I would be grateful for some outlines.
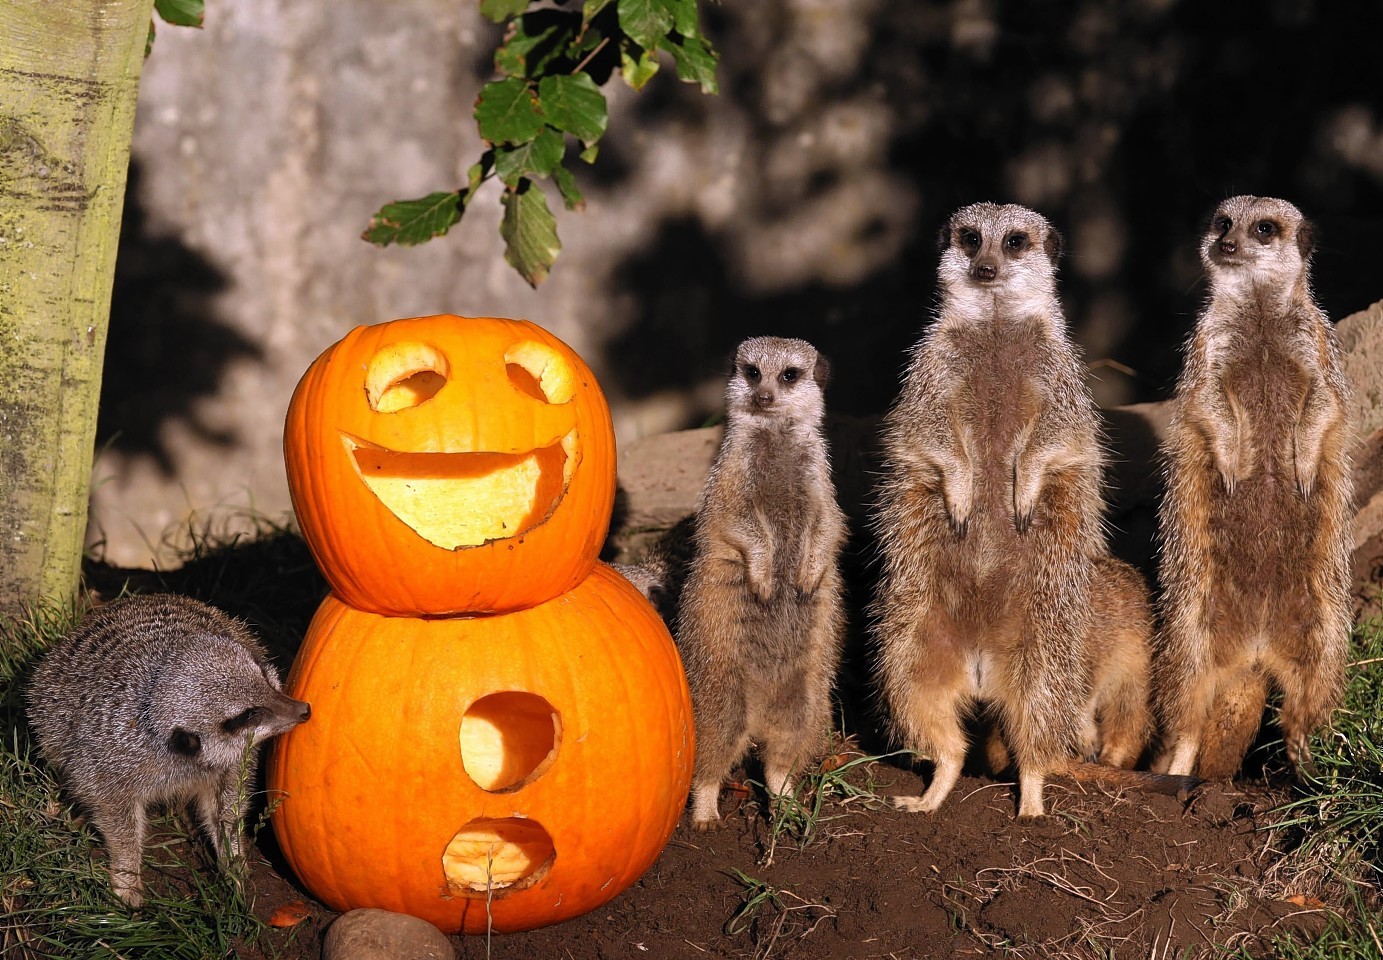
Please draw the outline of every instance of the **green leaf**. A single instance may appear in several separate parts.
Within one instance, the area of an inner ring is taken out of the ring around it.
[[[543,192],[531,181],[523,180],[516,189],[506,191],[503,197],[504,214],[500,226],[500,232],[506,244],[505,260],[519,272],[530,285],[536,288],[546,277],[561,248],[555,227],[555,219],[548,206]]]
[[[684,37],[680,44],[667,39],[660,42],[660,48],[669,51],[673,56],[679,78],[684,81],[698,84],[703,93],[714,94],[718,92],[716,73],[718,55],[706,42],[698,37]]]
[[[548,177],[561,162],[565,151],[564,136],[557,130],[547,126],[534,140],[517,146],[496,148],[494,164],[496,174],[511,188],[517,187],[521,179],[533,175]]]
[[[590,75],[583,74],[543,77],[539,84],[539,103],[548,123],[560,130],[573,134],[589,148],[604,134],[608,120],[608,111],[605,98]]]
[[[597,157],[599,150],[599,146],[593,144],[580,152],[579,157],[588,164],[593,164]]]
[[[486,83],[475,103],[474,115],[482,138],[491,143],[522,143],[533,139],[544,128],[544,121],[528,83],[519,77]]]
[[[567,209],[577,211],[585,210],[584,198],[577,185],[573,173],[566,167],[560,164],[553,170],[553,178],[562,196]]]
[[[587,24],[591,21],[614,0],[586,0],[583,4],[582,15],[583,19]]]
[[[529,4],[529,0],[480,0],[479,8],[481,13],[494,22],[499,23],[516,15],[523,12]]]
[[[156,37],[155,22],[151,16],[144,54],[145,59],[150,55]]]
[[[624,46],[621,50],[621,73],[627,84],[636,91],[640,91],[658,71],[660,65],[657,57],[656,52],[640,49],[637,57],[632,56],[628,46]]]
[[[667,5],[667,0],[617,0],[617,9],[620,26],[631,39],[647,50],[655,49],[658,43],[673,27],[674,15]]]
[[[519,17],[513,21],[502,44],[495,52],[494,63],[497,70],[507,76],[533,78],[547,72],[553,72],[553,64],[563,58],[564,48],[571,44],[582,23],[579,15],[547,10],[542,10]]]
[[[204,16],[204,0],[155,0],[154,6],[159,16],[165,21],[176,25],[202,28]]]
[[[369,225],[361,239],[385,247],[392,242],[402,245],[416,245],[446,233],[461,217],[463,209],[458,191],[447,192],[436,192],[415,200],[399,201],[387,204],[371,218]]]
[[[469,201],[481,184],[489,175],[494,165],[494,150],[487,150],[482,156],[481,160],[471,166],[467,172],[467,185],[461,193],[460,201],[463,208]]]
[[[683,37],[699,37],[698,14],[697,0],[666,0],[674,19],[674,30]]]

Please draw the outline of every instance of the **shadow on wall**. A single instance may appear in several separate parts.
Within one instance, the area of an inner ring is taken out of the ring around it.
[[[216,316],[214,299],[227,288],[227,278],[216,266],[174,237],[151,232],[139,198],[140,166],[134,162],[129,172],[113,292],[97,428],[96,448],[108,448],[129,456],[147,458],[167,477],[177,474],[165,429],[177,422],[202,441],[227,450],[237,445],[235,433],[213,426],[198,409],[198,403],[216,396],[228,367],[242,360],[262,361],[262,349]]]
[[[581,176],[592,196],[637,188],[650,142],[679,151],[691,174],[725,164],[690,203],[668,209],[649,246],[609,269],[608,296],[630,306],[621,327],[604,334],[606,392],[631,402],[670,390],[701,398],[685,406],[685,427],[716,414],[727,359],[738,340],[758,333],[811,339],[833,362],[832,409],[861,415],[881,411],[892,401],[908,348],[926,322],[933,301],[937,230],[956,206],[983,199],[1024,203],[1046,214],[1067,237],[1060,285],[1073,331],[1097,373],[1096,397],[1104,406],[1166,397],[1181,365],[1180,349],[1202,298],[1196,249],[1199,228],[1219,198],[1238,192],[1274,194],[1294,201],[1322,227],[1315,286],[1325,308],[1337,319],[1383,296],[1374,247],[1383,227],[1383,98],[1374,68],[1383,4],[1353,4],[1346,20],[1325,0],[1268,0],[1251,6],[1176,0],[933,0],[765,0],[702,7],[721,54],[721,95],[709,98],[665,75],[656,79],[604,141],[599,162]],[[212,444],[229,446],[235,439],[198,411],[200,403],[216,395],[230,363],[262,360],[261,349],[218,318],[211,303],[227,282],[218,269],[175,239],[151,233],[139,205],[137,168],[130,175],[101,407],[98,441],[174,472],[164,431],[174,423]]]
[[[1322,229],[1314,276],[1318,299],[1336,319],[1383,297],[1372,241],[1383,231],[1383,96],[1373,68],[1383,6],[1352,9],[1347,25],[1323,1],[1273,0],[1252,7],[1172,1],[994,3],[983,0],[904,4],[774,1],[707,7],[708,25],[722,52],[721,95],[710,99],[672,83],[647,92],[635,105],[641,130],[675,124],[744,130],[737,205],[730,215],[695,214],[664,223],[653,244],[613,272],[613,287],[633,296],[633,320],[608,343],[615,388],[631,399],[724,377],[725,360],[742,337],[768,333],[809,338],[833,360],[832,408],[849,414],[883,410],[895,394],[904,355],[930,314],[937,254],[933,239],[952,209],[975,200],[1016,201],[1044,212],[1067,237],[1060,284],[1071,325],[1097,375],[1096,396],[1104,406],[1166,397],[1181,366],[1181,346],[1204,296],[1196,250],[1200,230],[1220,198],[1246,192],[1291,198]],[[716,410],[702,407],[684,425],[695,426]],[[713,120],[722,110],[734,115],[738,125]]]

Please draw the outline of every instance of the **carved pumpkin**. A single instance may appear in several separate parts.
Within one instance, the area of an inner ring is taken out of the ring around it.
[[[389,618],[353,609],[331,595],[322,603],[285,684],[290,695],[312,703],[313,719],[276,741],[267,773],[270,796],[283,798],[273,812],[273,827],[285,857],[307,888],[337,911],[373,906],[420,916],[448,933],[522,930],[578,916],[618,894],[654,862],[672,833],[687,795],[693,762],[693,727],[687,684],[672,639],[651,605],[619,574],[599,563],[589,577],[565,595],[530,609],[490,617]]]
[[[590,369],[564,342],[529,321],[440,315],[356,328],[318,357],[302,378],[289,405],[284,437],[285,461],[294,509],[304,536],[326,578],[342,600],[362,610],[402,615],[508,611],[541,603],[570,589],[590,572],[606,535],[615,491],[615,447],[608,406]]]

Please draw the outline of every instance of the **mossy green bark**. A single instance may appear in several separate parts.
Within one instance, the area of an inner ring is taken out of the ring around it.
[[[0,185],[0,614],[14,614],[41,600],[70,603],[77,587],[84,542],[96,416],[116,253],[136,99],[154,0],[8,0],[0,4]]]

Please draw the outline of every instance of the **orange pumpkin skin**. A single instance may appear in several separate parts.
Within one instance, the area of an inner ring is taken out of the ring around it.
[[[308,890],[336,911],[373,907],[414,914],[450,933],[487,930],[486,894],[461,892],[448,883],[441,856],[459,830],[473,820],[522,818],[550,835],[553,854],[547,874],[526,889],[494,890],[487,910],[495,931],[519,931],[572,918],[601,905],[634,882],[656,860],[675,827],[689,791],[694,745],[690,698],[679,658],[666,628],[649,603],[619,574],[599,563],[590,577],[568,593],[535,608],[491,617],[422,619],[388,618],[352,609],[330,595],[317,611],[285,686],[291,695],[312,703],[312,719],[272,743],[268,780],[275,834],[288,862]],[[486,791],[468,775],[459,738],[463,718],[482,697],[500,691],[522,691],[545,699],[561,721],[550,763],[530,782],[507,791]]]
[[[591,370],[565,343],[530,321],[440,315],[358,327],[318,357],[301,379],[290,402],[284,433],[285,462],[291,498],[301,531],[323,573],[340,599],[357,608],[389,615],[503,612],[542,603],[577,585],[591,571],[606,536],[615,494],[615,444],[608,406]],[[533,508],[508,518],[467,491],[495,465],[517,471],[509,486],[532,482]],[[461,534],[445,532],[431,540],[385,502],[403,509],[430,510],[443,522],[470,526]],[[525,366],[558,373],[560,396],[552,403]],[[433,368],[410,381],[404,376],[420,364]],[[457,545],[463,535],[476,542]]]

